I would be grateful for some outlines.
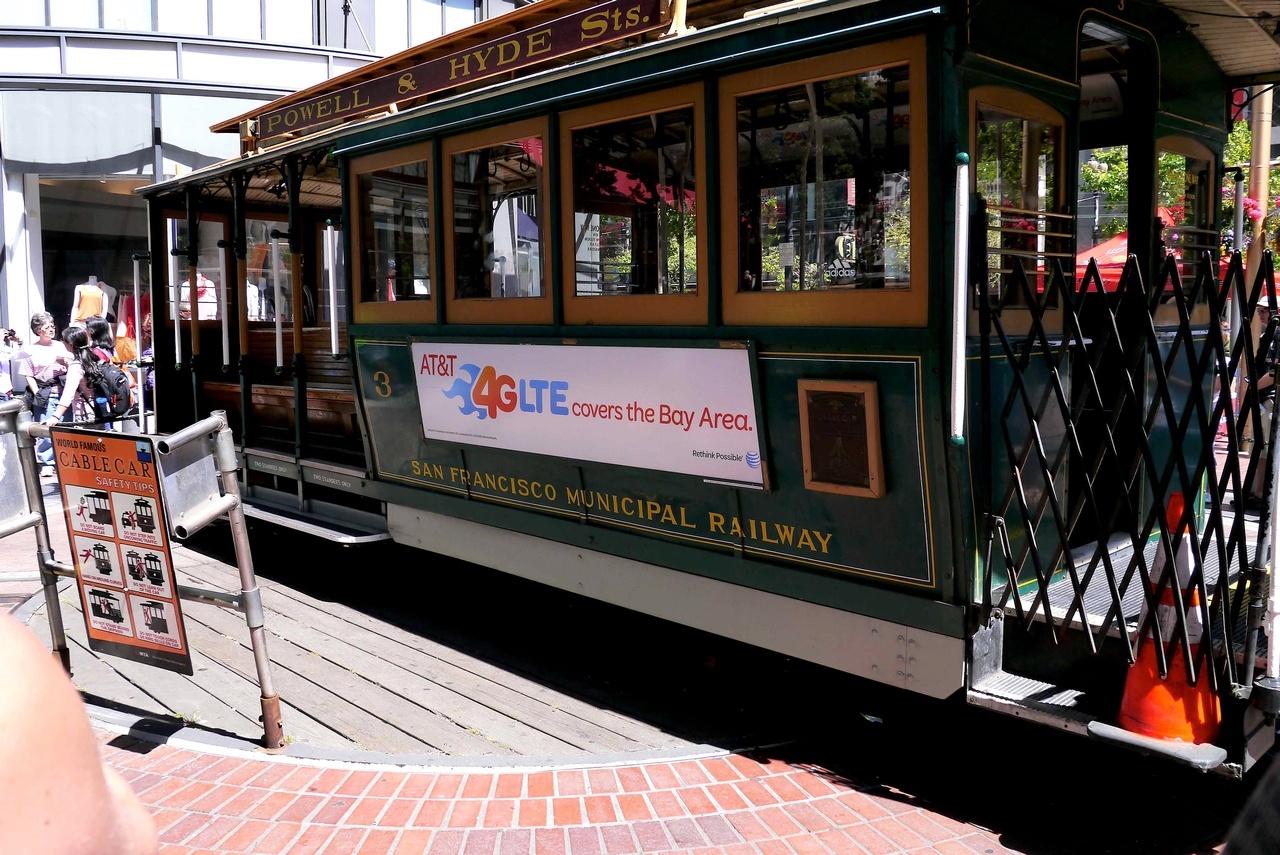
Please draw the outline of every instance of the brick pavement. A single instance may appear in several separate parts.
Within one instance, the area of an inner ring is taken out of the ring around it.
[[[411,767],[386,761],[377,764],[276,755],[253,750],[251,743],[130,735],[131,725],[91,706],[90,713],[104,761],[123,775],[155,818],[165,855],[254,853],[396,855],[613,855],[678,852],[772,855],[795,853],[962,855],[1009,852],[994,833],[948,818],[908,797],[888,791],[862,792],[825,769],[762,756],[727,755],[702,759],[619,762],[617,756],[555,768]],[[0,541],[0,572],[35,571],[35,535],[28,530]],[[16,608],[28,597],[41,597],[38,581],[0,582],[0,608]],[[62,558],[67,548],[61,517],[52,506],[50,524],[55,554]],[[41,485],[52,498],[57,485],[47,480]]]
[[[234,752],[224,754],[144,741],[98,729],[104,759],[128,780],[157,822],[165,855],[205,853],[253,853],[397,855],[613,855],[675,852],[768,855],[794,853],[963,855],[1012,852],[991,832],[949,818],[892,791],[862,792],[820,767],[794,764],[765,756],[732,755],[694,760],[579,768],[517,769],[416,768],[299,761]]]

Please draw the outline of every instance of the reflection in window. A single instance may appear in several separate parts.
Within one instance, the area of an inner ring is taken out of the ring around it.
[[[431,294],[429,244],[429,200],[428,163],[422,161],[379,170],[359,176],[363,253],[361,293],[364,302],[381,302],[430,299]]]
[[[694,128],[692,108],[681,108],[577,130],[572,137],[575,268],[575,292],[578,296],[697,293],[696,191],[694,167]]]
[[[498,298],[539,297],[543,295],[540,247],[539,185],[541,181],[542,139],[530,138],[458,153],[452,156],[455,283],[457,298]]]
[[[910,111],[907,66],[899,66],[738,97],[736,109],[738,169],[739,290],[817,290],[837,288],[908,288],[910,283]]]
[[[246,272],[245,295],[248,320],[292,322],[292,308],[294,297],[292,277],[292,257],[287,238],[271,237],[271,231],[286,232],[288,223],[253,219],[246,219]]]
[[[1040,293],[1046,292],[1055,259],[1069,276],[1072,255],[1069,247],[1070,215],[1060,214],[1059,185],[1061,126],[1017,115],[980,103],[977,108],[977,140],[974,167],[977,191],[986,203],[989,293],[995,299],[1011,289],[1010,274],[1016,261],[1028,275],[1030,286]],[[1005,296],[1007,303],[1025,302],[1017,289]]]
[[[1163,240],[1168,251],[1173,252],[1180,258],[1183,277],[1194,276],[1195,266],[1206,251],[1216,256],[1220,250],[1219,233],[1211,227],[1213,194],[1212,165],[1209,160],[1164,150],[1158,153],[1158,206],[1157,215],[1163,222]]]
[[[193,306],[199,320],[220,320],[222,303],[221,284],[226,281],[225,258],[223,250],[217,246],[217,242],[224,239],[224,225],[215,221],[200,222],[198,226],[198,254],[195,299],[192,299],[189,268],[186,251],[190,244],[188,227],[186,219],[170,219],[167,226],[170,287],[167,297],[169,317],[174,317],[173,306],[176,285],[178,304],[177,316],[185,320],[192,317]]]

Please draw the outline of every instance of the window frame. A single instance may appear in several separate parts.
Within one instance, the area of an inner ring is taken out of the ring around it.
[[[549,123],[546,116],[467,133],[441,140],[441,183],[444,212],[442,218],[443,233],[445,237],[444,281],[448,286],[444,292],[445,322],[459,324],[551,324],[553,320],[553,302],[550,285],[547,229],[549,221],[546,188]],[[484,297],[458,298],[455,289],[457,264],[454,241],[455,207],[453,203],[454,187],[452,161],[453,155],[506,142],[516,141],[538,136],[543,142],[544,156],[538,186],[540,264],[543,294],[539,297],[507,298]]]
[[[887,67],[906,65],[909,69],[910,130],[908,136],[912,199],[911,230],[917,235],[929,235],[929,155],[927,82],[928,74],[924,36],[917,36],[726,76],[719,81],[719,158],[721,166],[720,209],[723,222],[721,241],[723,322],[727,325],[804,326],[927,327],[930,273],[927,238],[912,241],[910,286],[901,290],[861,289],[775,292],[739,290],[738,232],[731,212],[738,212],[737,98]]]
[[[968,149],[976,161],[978,146],[978,115],[979,105],[1011,115],[1057,125],[1061,131],[1057,168],[1057,180],[1060,196],[1058,213],[1071,212],[1070,231],[1074,233],[1078,219],[1075,203],[1066,201],[1069,174],[1067,133],[1068,125],[1066,117],[1043,100],[1027,92],[1000,85],[987,85],[971,88],[967,95],[969,126]],[[1040,320],[1048,333],[1060,334],[1063,328],[1063,306],[1060,300],[1042,307]],[[1024,311],[1006,312],[1002,321],[1006,329],[1013,333],[1024,334],[1031,329],[1031,312],[1025,311],[1026,306],[1010,306]],[[979,313],[980,304],[970,288],[968,295],[968,329],[970,335],[976,335],[980,326]],[[977,196],[977,169],[970,169],[968,190],[972,199]]]
[[[702,83],[689,84],[564,112],[560,117],[560,147],[559,158],[561,282],[564,322],[568,324],[631,325],[707,325],[710,283],[705,249],[697,253],[697,291],[693,294],[633,294],[602,296],[577,296],[576,289],[574,238],[575,232],[573,194],[573,131],[666,111],[688,108],[693,110],[694,161],[696,197],[701,202],[694,234],[700,248],[709,249],[709,218],[716,215],[708,197],[706,112]]]
[[[353,201],[350,228],[350,245],[354,249],[347,260],[348,264],[352,317],[355,324],[392,323],[396,324],[437,323],[437,308],[441,284],[438,280],[437,209],[435,188],[439,179],[433,158],[434,146],[430,140],[402,147],[353,158],[349,165],[347,182],[349,197]],[[359,183],[362,176],[379,170],[421,162],[427,163],[428,214],[429,218],[427,242],[433,287],[428,299],[390,302],[366,301],[363,294],[364,237],[363,197]]]
[[[1158,136],[1154,141],[1155,162],[1157,170],[1161,153],[1169,153],[1205,161],[1209,164],[1210,176],[1205,191],[1217,195],[1220,191],[1222,179],[1226,172],[1221,166],[1218,158],[1204,142],[1188,135],[1174,132]],[[1177,326],[1180,320],[1176,303],[1170,300],[1163,300],[1157,304],[1155,315],[1156,325]],[[1191,324],[1208,324],[1210,316],[1207,295],[1202,296],[1191,308]],[[1211,210],[1217,210],[1220,204],[1217,198],[1212,197],[1207,201]],[[1210,224],[1211,229],[1218,218],[1213,217]],[[1152,177],[1158,185],[1158,174]],[[1171,223],[1165,231],[1173,229]],[[1188,281],[1184,271],[1184,284]]]
[[[226,281],[238,275],[238,267],[228,264],[228,258],[231,227],[230,215],[220,212],[202,212],[196,227],[211,224],[220,226],[221,234],[218,239],[223,245],[214,244],[214,249],[210,250],[208,245],[202,244],[202,253],[210,253],[220,260],[218,272],[222,279],[218,287],[226,288]],[[192,302],[188,293],[189,316],[178,319],[190,329],[193,318],[199,328],[221,326],[221,301],[215,293],[219,317],[204,319],[198,317],[198,301]],[[179,297],[182,287],[189,284],[189,267],[186,263],[185,252],[175,254],[176,247],[165,247],[170,259],[165,271],[169,279],[176,265],[184,272],[184,276],[179,282]],[[162,215],[166,243],[169,238],[168,222],[172,221],[190,227],[186,212],[176,209],[166,209]],[[175,302],[175,309],[180,313],[181,300],[173,301],[172,282],[166,282],[164,300],[167,306]],[[198,271],[207,276],[208,265],[197,264]],[[227,304],[229,313],[235,310],[228,291]],[[166,308],[166,319],[171,323],[173,319]],[[113,314],[116,307],[108,307]],[[153,307],[153,329],[155,311]]]

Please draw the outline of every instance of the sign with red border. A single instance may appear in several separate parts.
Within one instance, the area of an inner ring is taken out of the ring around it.
[[[193,669],[182,616],[153,439],[145,435],[131,435],[54,426],[51,434],[90,650],[192,675]]]

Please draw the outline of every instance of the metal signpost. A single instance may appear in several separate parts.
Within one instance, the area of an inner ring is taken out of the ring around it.
[[[285,744],[279,697],[271,681],[260,592],[253,567],[239,487],[234,439],[223,411],[167,437],[95,431],[64,425],[50,427],[34,422],[20,400],[0,402],[0,538],[31,528],[35,531],[40,578],[43,587],[53,651],[69,674],[71,670],[57,587],[58,577],[76,578],[92,649],[191,674],[192,668],[179,601],[198,602],[235,610],[245,614],[260,688],[265,749],[282,750]],[[229,518],[242,586],[238,594],[179,585],[169,544],[187,538],[225,514]],[[69,565],[54,559],[35,455],[35,439],[52,437],[75,562]]]

